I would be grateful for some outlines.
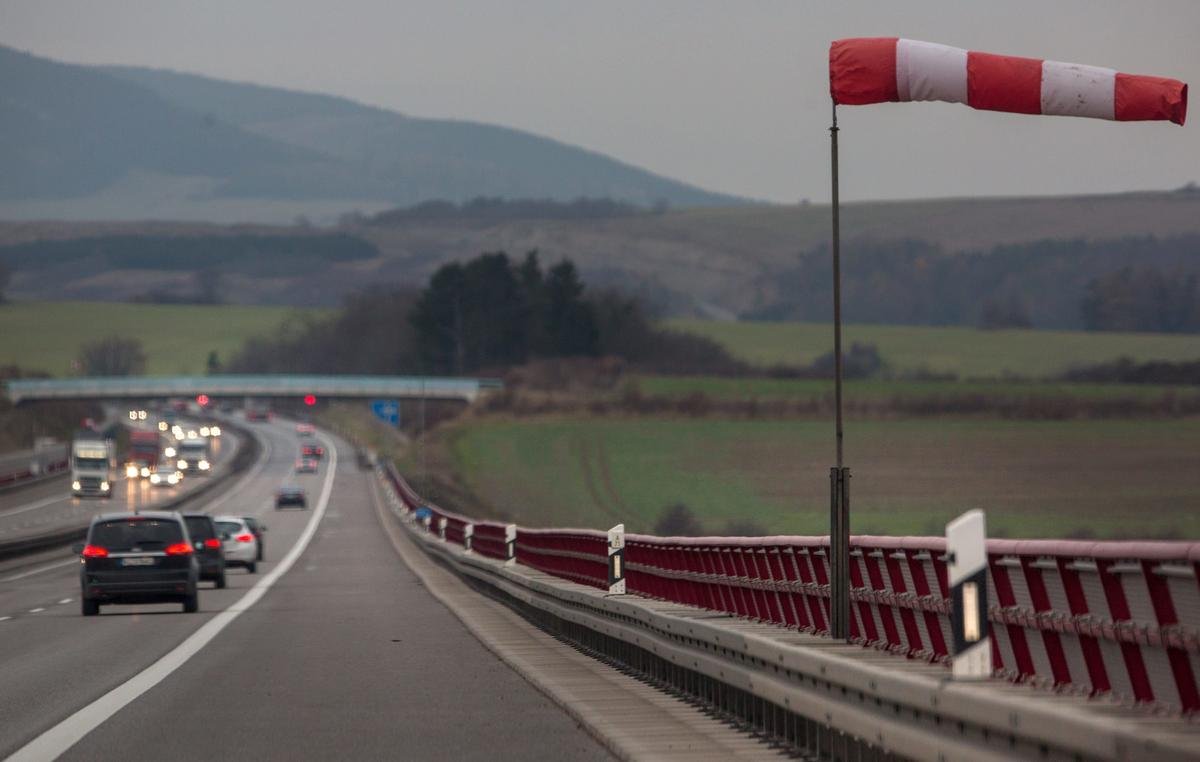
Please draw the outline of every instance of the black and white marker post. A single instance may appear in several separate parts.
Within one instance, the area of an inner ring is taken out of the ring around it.
[[[992,673],[992,657],[988,613],[986,533],[985,514],[980,510],[971,510],[946,525],[948,567],[948,580],[951,590],[951,620],[953,637],[952,676],[954,680],[976,680],[989,678]]]
[[[625,531],[624,524],[619,524],[608,530],[607,537],[608,583],[608,593],[613,594],[626,594],[624,559],[624,537]]]

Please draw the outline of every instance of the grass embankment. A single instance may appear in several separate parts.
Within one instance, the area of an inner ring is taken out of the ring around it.
[[[0,305],[0,365],[14,364],[27,371],[41,371],[57,376],[70,375],[81,344],[114,335],[140,339],[147,356],[147,373],[151,375],[203,374],[210,351],[216,351],[221,362],[228,360],[250,336],[271,333],[290,315],[297,312],[296,308],[228,305],[212,306],[74,302],[17,302]]]
[[[1200,339],[1194,335],[1035,330],[985,331],[962,327],[866,325],[846,325],[843,330],[846,347],[855,342],[874,344],[893,373],[905,373],[924,369],[938,373],[954,373],[963,378],[998,378],[1010,373],[1028,378],[1046,378],[1058,375],[1072,366],[1094,365],[1126,356],[1138,361],[1159,360],[1194,360],[1200,357]],[[734,356],[756,366],[787,365],[806,365],[832,349],[832,336],[829,324],[677,320],[666,323],[671,328],[708,337],[725,346]]]
[[[1200,420],[1039,422],[918,420],[864,422],[849,427],[846,456],[852,471],[853,532],[888,534],[942,534],[945,522],[970,507],[987,509],[991,535],[1017,537],[1200,537],[1200,469],[1195,468],[1195,454],[1200,451]],[[665,506],[682,501],[692,509],[710,531],[719,532],[729,519],[754,520],[770,533],[824,534],[828,523],[828,469],[832,459],[833,428],[828,423],[675,419],[510,420],[484,419],[443,431],[444,461],[461,485],[516,521],[530,525],[606,527],[624,521],[632,531],[649,531]]]

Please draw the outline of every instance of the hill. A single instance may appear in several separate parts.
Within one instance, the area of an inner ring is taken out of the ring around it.
[[[288,221],[305,212],[328,219],[355,209],[370,211],[437,198],[459,201],[482,195],[570,200],[581,196],[606,197],[647,206],[661,201],[677,206],[728,204],[738,199],[698,189],[551,139],[492,125],[410,117],[339,98],[146,69],[90,67],[60,63],[0,46],[0,154],[0,218],[177,219],[232,221]]]

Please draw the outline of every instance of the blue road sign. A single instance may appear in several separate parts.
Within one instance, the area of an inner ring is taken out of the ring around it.
[[[398,400],[379,399],[371,401],[370,406],[374,415],[382,421],[394,426],[399,426],[400,418],[400,408]]]

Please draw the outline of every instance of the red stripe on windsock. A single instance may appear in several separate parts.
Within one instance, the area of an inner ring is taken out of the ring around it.
[[[968,105],[977,109],[1029,114],[1041,114],[1041,102],[1042,60],[970,51],[967,58],[968,94]]]
[[[1148,76],[1118,73],[1116,77],[1114,118],[1119,121],[1167,120],[1183,126],[1186,117],[1187,97],[1187,85],[1178,80]]]
[[[834,41],[830,49],[830,86],[834,103],[848,105],[863,105],[898,100],[896,74],[896,46],[899,38],[857,38]]]

